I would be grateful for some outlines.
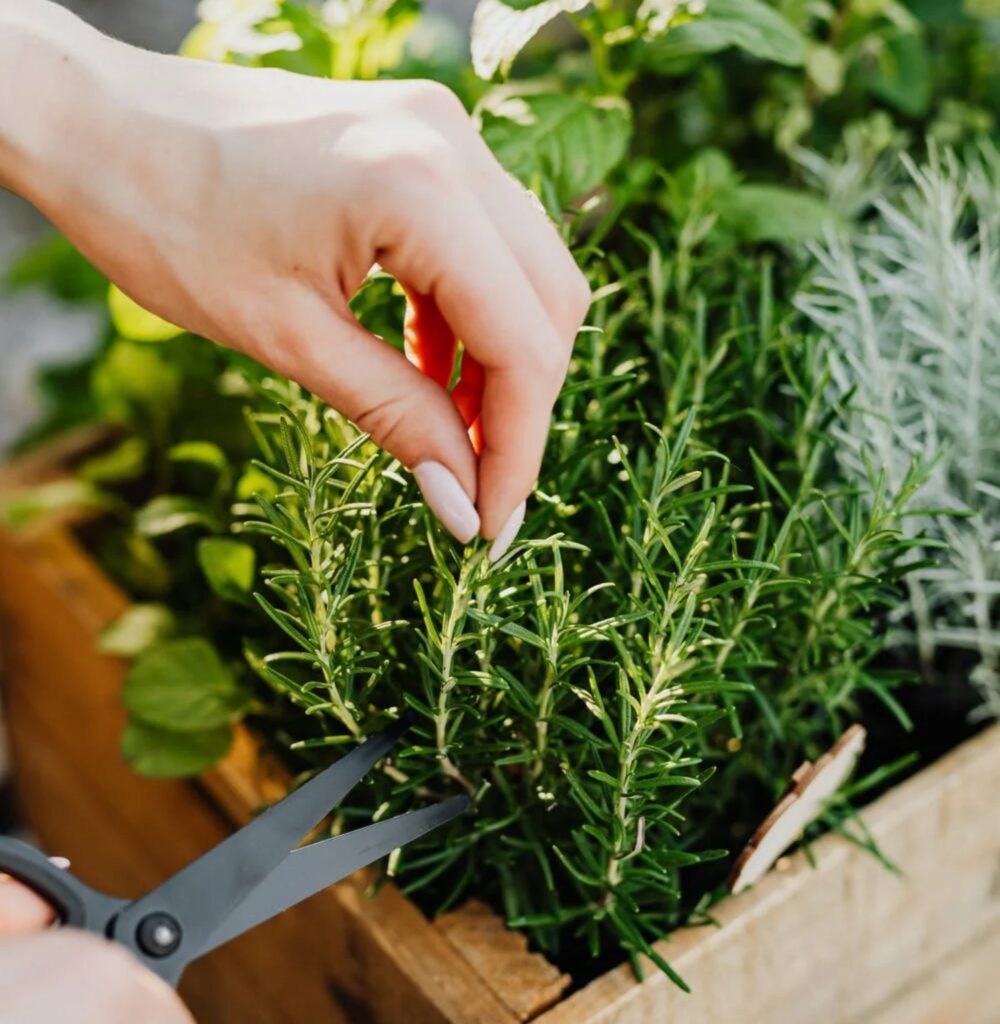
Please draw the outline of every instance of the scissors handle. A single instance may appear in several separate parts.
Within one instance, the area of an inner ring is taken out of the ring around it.
[[[0,873],[9,875],[33,891],[52,906],[62,926],[74,927],[99,934],[106,934],[110,922],[116,913],[126,902],[95,891],[81,882],[68,871],[57,867],[45,856],[30,846],[15,839],[0,837]]]

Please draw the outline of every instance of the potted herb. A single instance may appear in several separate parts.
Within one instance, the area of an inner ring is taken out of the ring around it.
[[[962,132],[962,117],[940,113],[955,83],[922,71],[981,46],[979,22],[958,12],[930,42],[924,21],[879,8],[783,13],[756,0],[627,4],[482,2],[473,25],[473,65],[482,78],[507,73],[519,50],[549,17],[565,11],[580,32],[575,44],[525,55],[528,77],[488,89],[458,62],[439,62],[446,40],[402,2],[341,24],[338,8],[285,3],[252,26],[254,59],[226,48],[224,25],[205,20],[186,45],[192,54],[353,75],[433,73],[463,91],[497,155],[562,219],[594,288],[595,308],[578,344],[523,540],[494,566],[475,545],[461,552],[429,521],[402,469],[308,393],[145,314],[112,288],[108,337],[89,370],[95,412],[118,429],[100,450],[75,461],[75,477],[8,502],[9,520],[68,498],[103,511],[69,531],[57,521],[4,536],[2,603],[16,753],[27,807],[43,839],[72,856],[82,874],[165,872],[224,829],[204,789],[235,818],[408,708],[417,719],[415,742],[361,790],[333,828],[462,788],[475,799],[476,816],[390,859],[379,896],[361,901],[364,882],[336,889],[282,923],[281,960],[251,938],[207,961],[188,996],[211,1019],[232,1019],[267,1000],[269,1019],[333,1012],[328,981],[349,1012],[383,1020],[628,1020],[681,1007],[689,1019],[862,1017],[996,918],[982,894],[995,862],[998,741],[992,733],[898,787],[858,820],[850,798],[878,791],[902,765],[879,746],[854,786],[816,809],[834,836],[815,844],[816,872],[800,858],[751,893],[721,902],[730,863],[807,761],[816,761],[861,717],[890,750],[907,749],[909,669],[885,653],[886,621],[901,617],[915,573],[928,573],[933,541],[910,522],[935,464],[915,450],[887,465],[847,451],[865,449],[830,331],[810,325],[811,259],[800,243],[850,231],[871,166],[898,141],[886,116],[854,126],[829,164],[825,194],[797,184],[797,145],[820,146],[875,97],[902,116]],[[454,911],[471,897],[489,904],[558,968],[534,964],[529,999],[497,979],[508,932],[475,943],[487,915]],[[397,341],[403,300],[387,277],[373,276],[354,302],[367,327]],[[155,784],[175,816],[157,824],[145,783],[117,762],[118,733],[126,759],[144,776],[201,776],[200,791],[178,781]],[[815,956],[780,978],[766,968],[809,942],[829,951],[827,978],[817,984]],[[53,793],[70,791],[96,824],[88,836],[53,811]],[[57,599],[67,641],[46,645],[43,628]],[[878,930],[893,961],[857,964]],[[85,683],[61,706],[54,680],[72,671]],[[961,844],[964,868],[940,883],[940,860]],[[58,751],[47,769],[32,758],[33,736]],[[934,942],[914,947],[914,928],[940,920]],[[276,984],[241,992],[239,979],[269,972]],[[47,267],[73,267],[76,256],[55,248]],[[935,822],[947,813],[963,824],[941,836]],[[917,106],[913,67],[931,83]],[[64,723],[73,708],[88,730]]]

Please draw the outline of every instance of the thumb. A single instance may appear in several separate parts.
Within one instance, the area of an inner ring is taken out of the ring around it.
[[[363,328],[349,311],[335,312],[317,295],[310,295],[302,304],[295,320],[293,343],[283,356],[284,367],[274,367],[308,388],[355,423],[380,446],[412,470],[429,508],[460,542],[469,542],[479,531],[479,518],[475,508],[477,473],[476,458],[464,422],[444,387],[419,371],[404,354]]]
[[[54,916],[52,909],[43,899],[27,888],[6,875],[0,875],[0,937],[4,937],[42,930],[52,923]]]

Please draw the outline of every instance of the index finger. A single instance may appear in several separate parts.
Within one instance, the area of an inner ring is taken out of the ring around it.
[[[387,271],[433,299],[451,328],[483,370],[482,449],[479,467],[478,507],[485,538],[498,535],[535,485],[548,433],[552,408],[566,374],[573,339],[560,336],[525,273],[485,210],[467,187],[458,182],[413,202],[412,197],[399,209],[407,234],[386,250],[381,262]]]

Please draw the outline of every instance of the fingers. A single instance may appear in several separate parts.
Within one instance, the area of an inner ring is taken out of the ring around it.
[[[76,1024],[192,1024],[192,1019],[175,994],[163,981],[144,968],[125,948],[105,939],[68,929],[7,939],[0,943],[0,1003],[4,1024],[37,1024],[41,1022],[72,1021]]]
[[[393,213],[396,232],[380,255],[381,266],[418,292],[433,299],[453,334],[459,337],[482,371],[482,448],[479,466],[477,503],[483,536],[495,539],[517,515],[538,474],[553,404],[565,375],[571,344],[559,335],[518,261],[477,199],[460,183],[429,182],[426,193],[417,199],[408,195]]]
[[[29,889],[5,875],[0,875],[0,938],[45,929],[54,921],[54,914],[50,906],[42,899]]]
[[[432,368],[434,378],[426,376],[401,353],[363,329],[345,306],[343,310],[333,309],[319,296],[303,288],[286,307],[288,336],[276,347],[283,355],[270,361],[281,372],[285,372],[350,418],[378,444],[412,470],[432,511],[461,542],[466,543],[479,532],[480,520],[475,507],[477,491],[476,459],[463,420],[440,380],[447,382],[446,359],[442,356]]]

